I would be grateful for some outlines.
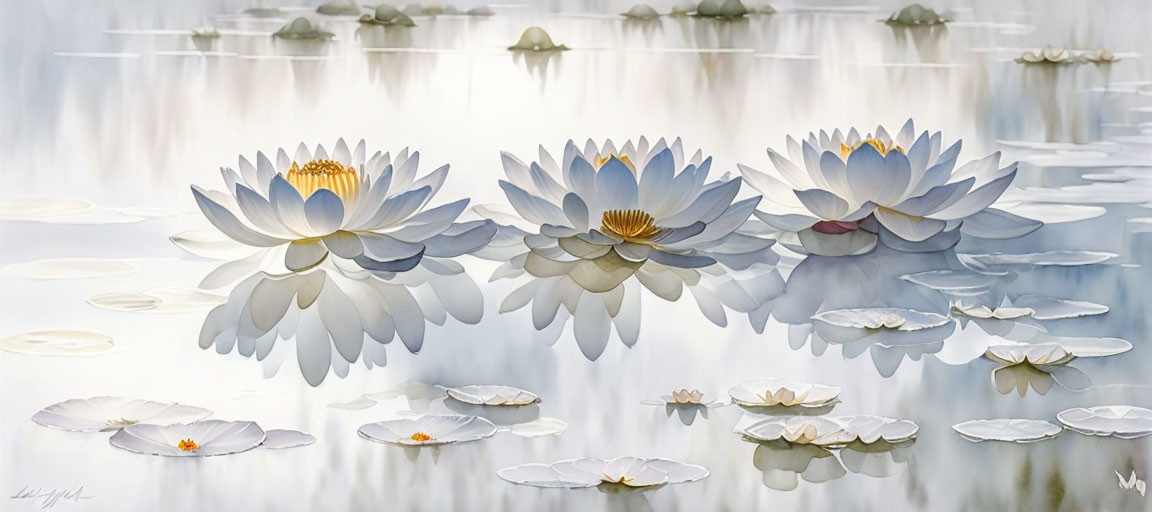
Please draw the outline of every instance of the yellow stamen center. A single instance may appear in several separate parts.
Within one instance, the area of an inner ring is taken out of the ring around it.
[[[872,146],[875,149],[883,156],[892,150],[896,150],[902,153],[906,153],[905,149],[899,145],[888,146],[882,140],[871,138],[851,146],[842,142],[840,151],[842,159],[846,160],[851,153],[865,144]]]
[[[655,225],[655,219],[649,214],[640,210],[608,210],[603,213],[601,226],[601,230],[607,234],[632,242],[647,242],[659,235],[664,230]]]
[[[177,447],[183,451],[190,451],[198,449],[199,447],[195,442],[190,439],[183,439],[178,443]]]
[[[635,166],[630,160],[630,158],[626,155],[614,153],[609,153],[605,155],[597,154],[594,160],[595,168],[599,169],[614,157],[621,161],[630,170],[634,173],[636,172]]]
[[[417,432],[410,436],[412,440],[419,442],[426,442],[432,439],[432,436],[426,433],[421,432]]]
[[[609,483],[620,484],[627,485],[636,478],[621,476],[617,479],[604,475],[601,479]]]
[[[328,189],[342,199],[346,201],[353,198],[359,193],[360,181],[356,171],[351,167],[346,167],[338,161],[321,159],[307,162],[302,168],[293,162],[285,179],[306,199],[320,189]]]

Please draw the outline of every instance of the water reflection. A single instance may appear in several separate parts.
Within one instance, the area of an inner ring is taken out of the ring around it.
[[[837,449],[833,449],[807,444],[797,444],[782,440],[757,443],[753,456],[753,465],[763,473],[762,482],[767,488],[783,491],[791,491],[798,488],[800,480],[815,484],[820,484],[844,477],[849,471],[875,478],[883,478],[895,475],[907,469],[913,454],[914,440],[895,443],[880,441],[869,444],[857,442]]]
[[[298,364],[305,381],[317,387],[331,371],[341,378],[348,376],[350,364],[360,360],[369,369],[387,364],[385,346],[398,337],[409,352],[418,353],[422,347],[427,323],[443,325],[449,315],[459,321],[470,324],[478,323],[483,313],[483,301],[478,288],[460,265],[451,261],[428,258],[414,269],[399,273],[368,271],[334,258],[305,273],[274,274],[259,270],[233,287],[226,303],[215,308],[206,316],[200,336],[200,348],[215,347],[217,353],[227,354],[235,350],[244,357],[255,356],[264,363],[265,377],[274,375],[294,345]]]

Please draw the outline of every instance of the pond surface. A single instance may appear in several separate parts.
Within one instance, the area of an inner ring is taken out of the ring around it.
[[[0,152],[1,200],[73,197],[95,205],[77,221],[0,220],[0,337],[46,329],[104,333],[126,350],[90,357],[0,352],[0,492],[83,488],[83,501],[59,500],[60,510],[785,510],[1144,510],[1144,498],[1118,486],[1115,473],[1148,475],[1151,438],[1127,440],[1065,432],[1056,439],[1030,444],[969,442],[951,426],[970,419],[1027,418],[1052,421],[1065,408],[1121,404],[1152,407],[1148,332],[1152,213],[1152,68],[1145,2],[956,2],[947,28],[896,28],[880,23],[898,4],[776,6],[780,13],[732,21],[666,17],[647,23],[614,16],[628,5],[589,2],[494,6],[495,16],[415,17],[415,28],[363,26],[352,17],[323,19],[331,42],[277,41],[269,35],[288,20],[247,18],[231,2],[47,2],[0,3]],[[708,320],[688,297],[672,303],[645,295],[639,341],[630,349],[613,337],[597,361],[586,360],[568,326],[552,347],[538,341],[529,308],[501,315],[498,304],[516,285],[487,279],[499,264],[468,257],[459,258],[485,297],[482,321],[428,326],[419,354],[389,343],[383,368],[354,364],[313,388],[302,377],[292,349],[279,367],[197,346],[208,306],[164,313],[112,311],[85,302],[101,293],[196,287],[215,263],[185,255],[167,237],[206,227],[187,187],[220,188],[218,169],[258,150],[365,138],[371,150],[420,149],[426,170],[451,163],[441,200],[470,197],[473,204],[502,203],[500,149],[531,159],[540,144],[559,155],[566,140],[681,137],[686,150],[714,156],[713,169],[738,175],[736,163],[770,169],[765,149],[819,129],[886,126],[893,131],[911,117],[918,127],[964,141],[961,162],[999,151],[1022,170],[999,204],[1048,225],[1014,240],[964,240],[953,250],[921,255],[880,249],[863,257],[805,258],[780,248],[783,292],[753,315],[726,310],[723,328]],[[105,436],[42,428],[28,419],[41,408],[63,400],[103,395],[131,396],[203,406],[221,417],[310,432],[319,440],[309,447],[186,460],[144,456],[111,448]],[[882,450],[755,444],[732,431],[747,411],[737,406],[690,408],[644,404],[685,386],[727,404],[729,387],[765,377],[784,377],[842,387],[834,415],[872,414],[916,421],[916,441]],[[908,345],[853,342],[840,347],[809,336],[816,313],[844,308],[901,307],[946,315],[965,289],[983,297],[1038,295],[1105,305],[1107,314],[1047,321],[959,321],[941,337]],[[415,382],[433,385],[505,384],[533,390],[543,401],[526,409],[489,418],[500,426],[553,417],[568,424],[561,434],[529,437],[502,432],[482,442],[416,450],[371,443],[357,436],[358,426],[412,411],[494,415],[445,398],[428,398]],[[667,457],[707,467],[708,479],[643,491],[542,489],[503,482],[496,470],[529,462],[624,455]],[[1127,339],[1134,347],[1121,355],[1076,359],[1058,378],[1041,371],[992,376],[997,364],[981,355],[990,344],[1028,334],[1033,324],[1056,336]],[[1023,65],[1013,59],[1045,44],[1113,50],[1122,60],[1109,65]],[[514,54],[504,49],[534,24],[573,49],[552,55]],[[104,276],[46,280],[59,266],[10,266],[58,258],[102,259]],[[210,21],[223,35],[195,41],[185,31]],[[0,509],[36,509],[36,499],[8,499]],[[363,409],[330,407],[376,393]],[[1006,262],[977,255],[1040,254]]]

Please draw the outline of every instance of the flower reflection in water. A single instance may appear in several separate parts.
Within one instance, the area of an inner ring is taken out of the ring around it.
[[[848,471],[876,478],[882,478],[895,475],[907,469],[913,454],[914,440],[897,443],[880,442],[869,444],[853,443],[836,450],[809,444],[798,444],[778,440],[764,443],[757,443],[753,456],[753,465],[763,473],[762,481],[766,487],[777,490],[790,491],[798,488],[800,480],[817,484],[834,480],[845,476]]]
[[[479,289],[458,263],[426,257],[417,267],[402,273],[369,272],[352,265],[340,265],[330,262],[307,273],[273,274],[261,271],[249,276],[234,287],[226,303],[215,308],[207,315],[200,336],[200,346],[205,349],[215,346],[217,353],[226,354],[235,350],[245,357],[255,356],[264,363],[266,377],[275,374],[290,350],[288,340],[294,337],[296,356],[302,374],[309,385],[318,386],[331,370],[342,378],[348,375],[349,365],[361,359],[367,368],[386,365],[385,345],[398,336],[408,350],[415,353],[422,348],[427,321],[442,326],[448,315],[466,324],[479,323],[483,313],[483,302]]]

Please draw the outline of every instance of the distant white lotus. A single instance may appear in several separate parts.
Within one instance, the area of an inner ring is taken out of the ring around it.
[[[537,278],[511,293],[500,306],[503,313],[532,304],[534,325],[538,331],[552,326],[562,303],[567,314],[560,315],[558,324],[562,327],[569,314],[575,316],[575,338],[586,357],[594,360],[603,352],[613,323],[621,340],[630,347],[638,339],[640,287],[670,301],[676,301],[687,286],[706,317],[719,325],[727,325],[724,306],[746,312],[774,295],[782,282],[772,272],[761,272],[746,281],[728,272],[776,263],[778,256],[769,249],[773,241],[738,232],[759,202],[759,197],[734,202],[743,180],[724,178],[708,183],[711,161],[699,152],[686,159],[679,138],[669,146],[662,138],[652,146],[643,136],[637,143],[629,141],[619,148],[610,140],[600,147],[589,140],[582,150],[569,140],[559,163],[541,147],[539,161],[527,164],[509,153],[502,154],[507,181],[499,182],[516,213],[510,214],[484,204],[474,210],[506,226],[491,248],[476,255],[508,262],[495,272],[494,278],[528,275]]]
[[[1047,421],[1024,419],[992,419],[990,420],[971,420],[956,424],[952,428],[964,438],[974,442],[987,441],[997,441],[1023,443],[1030,443],[1055,438],[1064,430],[1060,427]]]
[[[1098,436],[1111,436],[1123,439],[1134,439],[1152,434],[1152,410],[1139,407],[1119,405],[1084,408],[1073,408],[1062,411],[1057,414],[1057,419],[1070,429],[1082,434]]]
[[[1122,60],[1110,51],[1101,49],[1084,53],[1081,57],[1084,60],[1088,62],[1102,64],[1109,64]]]
[[[114,431],[130,425],[141,423],[157,425],[168,425],[176,423],[189,423],[204,419],[213,413],[208,409],[175,403],[158,402],[133,398],[100,396],[86,399],[71,399],[45,407],[33,416],[32,420],[40,425],[72,431],[89,432]]]
[[[734,402],[740,405],[756,407],[773,406],[818,408],[829,405],[836,400],[841,390],[839,387],[814,384],[788,379],[769,378],[745,382],[729,390],[729,394]]]
[[[193,184],[192,192],[200,208],[209,221],[233,240],[256,248],[286,247],[283,263],[289,271],[303,272],[322,263],[331,254],[374,272],[402,272],[414,268],[424,257],[453,257],[481,249],[497,231],[491,222],[454,223],[467,205],[467,199],[424,210],[447,178],[448,166],[444,166],[416,180],[419,153],[402,150],[395,158],[379,152],[367,157],[363,140],[353,149],[340,138],[330,154],[321,144],[311,151],[301,142],[292,157],[283,149],[278,149],[274,163],[262,153],[258,153],[255,165],[241,155],[238,173],[229,168],[221,169],[227,188],[225,193],[207,191]]]
[[[686,388],[683,388],[677,391],[673,391],[670,395],[662,395],[661,398],[667,404],[701,404],[704,396],[704,393],[696,389],[690,391]]]
[[[738,429],[737,432],[757,441],[768,442],[782,439],[795,444],[812,444],[822,446],[841,446],[856,442],[870,444],[880,441],[891,443],[897,443],[913,439],[918,431],[918,426],[911,421],[867,415],[824,417],[806,417],[802,416],[769,418]]]
[[[540,400],[538,396],[526,390],[508,386],[484,385],[473,385],[446,389],[447,395],[459,401],[471,404],[495,406],[521,406],[535,403]]]
[[[258,447],[265,440],[266,434],[256,423],[249,421],[204,420],[191,423],[179,423],[168,425],[156,425],[139,423],[127,426],[117,431],[110,439],[112,446],[136,453],[165,456],[184,457],[199,457],[225,455],[243,452]]]
[[[1017,62],[1029,64],[1062,64],[1074,62],[1073,54],[1066,48],[1062,47],[1047,46],[1038,50],[1027,50],[1017,59]]]
[[[498,470],[498,476],[507,481],[518,484],[549,488],[569,488],[592,487],[603,484],[613,484],[639,488],[695,481],[708,477],[709,472],[706,468],[669,459],[659,458],[620,457],[612,459],[585,458],[565,460],[547,464],[532,463]]]
[[[424,415],[413,418],[404,418],[361,425],[358,432],[361,437],[375,442],[413,446],[430,446],[478,441],[490,437],[496,433],[497,427],[486,419],[474,416],[458,415]]]
[[[755,212],[761,221],[780,232],[780,242],[792,250],[828,256],[842,256],[870,252],[878,241],[894,249],[917,252],[943,250],[958,243],[961,233],[982,238],[1016,238],[1039,228],[1042,223],[990,208],[1016,177],[1016,163],[999,168],[1000,152],[955,168],[962,144],[958,141],[943,151],[941,133],[915,135],[911,120],[893,137],[880,125],[873,134],[861,135],[854,127],[845,135],[840,132],[812,134],[800,143],[788,136],[786,157],[769,148],[768,153],[777,171],[773,176],[742,165],[740,171],[748,183],[766,195],[765,210]]]

